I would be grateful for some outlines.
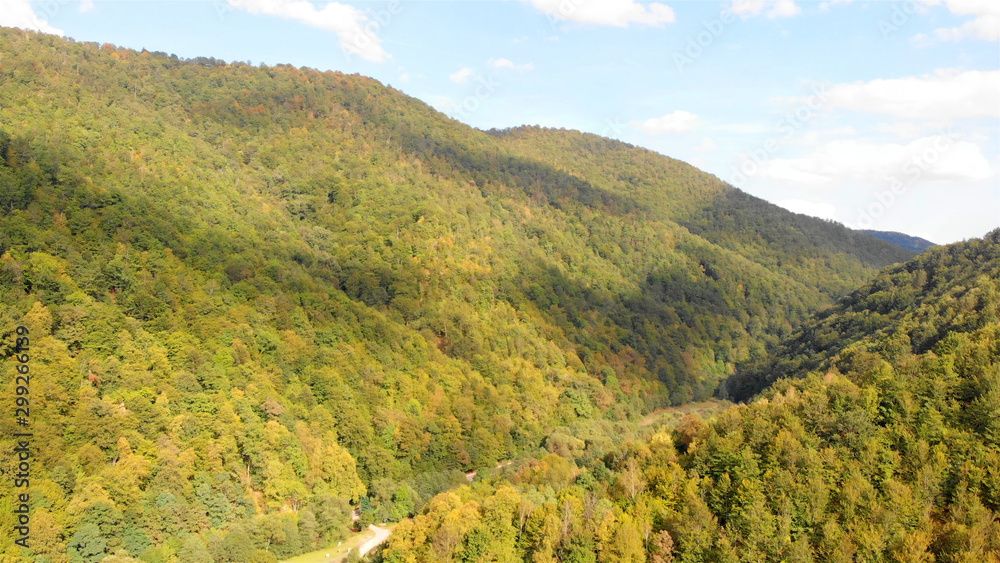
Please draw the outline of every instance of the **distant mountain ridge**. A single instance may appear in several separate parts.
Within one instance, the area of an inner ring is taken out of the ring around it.
[[[969,332],[998,322],[997,293],[1000,289],[1000,230],[995,230],[982,238],[946,246],[935,246],[908,262],[885,269],[876,278],[817,315],[774,348],[769,355],[742,364],[724,385],[725,396],[735,400],[746,401],[781,378],[830,369],[844,349],[880,341],[878,349],[882,350],[891,344],[895,354],[908,353],[920,354],[932,349],[951,332]]]
[[[936,244],[925,239],[898,232],[888,231],[866,230],[860,230],[862,232],[877,238],[894,244],[908,250],[919,252],[936,245]]]

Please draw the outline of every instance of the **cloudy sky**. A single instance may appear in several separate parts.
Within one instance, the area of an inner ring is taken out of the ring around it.
[[[850,226],[902,231],[942,243],[980,236],[1000,223],[1000,0],[849,1],[755,0],[637,2],[633,0],[406,1],[328,2],[317,0],[206,0],[200,1],[0,0],[0,24],[187,57],[203,56],[271,64],[283,63],[368,75],[423,100],[453,117],[480,129],[530,124],[583,130],[615,138],[692,163],[749,192],[798,212],[834,219]]]

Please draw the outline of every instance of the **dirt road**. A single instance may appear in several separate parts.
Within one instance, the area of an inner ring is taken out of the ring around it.
[[[477,475],[477,471],[470,471],[465,474],[466,480],[470,482],[474,481],[474,480]],[[510,465],[514,462],[512,461],[508,461],[504,462],[497,463],[496,469],[501,469]]]
[[[359,554],[362,558],[369,552],[387,540],[391,533],[390,529],[378,527],[372,524],[367,528],[374,532],[375,536],[362,544],[359,548]]]

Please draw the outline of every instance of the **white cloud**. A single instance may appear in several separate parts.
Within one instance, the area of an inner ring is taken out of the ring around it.
[[[401,82],[406,83],[410,82],[410,77],[408,73],[406,72],[402,72],[404,73],[401,73],[399,78]]]
[[[876,130],[881,133],[885,133],[897,136],[902,139],[915,139],[925,134],[929,131],[942,129],[947,126],[947,121],[929,122],[899,121],[893,122],[885,122],[876,124]]]
[[[836,208],[833,204],[827,203],[820,203],[797,199],[788,199],[776,202],[778,205],[788,210],[793,212],[826,219],[836,219]]]
[[[940,28],[935,30],[934,35],[940,40],[955,41],[969,37],[993,41],[1000,41],[1000,3],[995,0],[944,0],[942,1],[953,14],[974,17],[959,27],[951,28]],[[942,0],[920,0],[925,5],[935,6],[941,4]]]
[[[1000,71],[968,71],[940,70],[934,75],[838,84],[826,89],[826,95],[831,105],[855,111],[883,113],[907,119],[943,119],[993,117],[1000,117]]]
[[[64,32],[51,26],[47,21],[36,14],[28,0],[0,0],[0,26],[13,27],[30,30],[59,35],[64,35]]]
[[[956,28],[940,28],[935,30],[935,36],[939,39],[947,41],[957,41],[969,37],[994,41],[1000,40],[1000,17],[993,15],[984,15],[976,18]]]
[[[773,132],[773,128],[770,124],[760,123],[733,123],[729,124],[723,124],[712,127],[710,129],[737,134],[760,134]]]
[[[449,74],[449,78],[454,82],[459,84],[464,83],[473,75],[474,72],[471,68],[465,67],[454,73]]]
[[[764,178],[795,185],[801,187],[822,187],[830,185],[833,180],[826,174],[813,171],[817,168],[814,158],[808,157],[800,159],[774,159],[763,162],[752,176]],[[741,168],[746,169],[742,163]]]
[[[82,13],[88,12],[94,8],[94,0],[81,0],[79,8],[79,11]]]
[[[843,127],[835,128],[827,130],[821,133],[830,136],[849,136],[856,135],[856,130],[851,126],[845,126]]]
[[[696,146],[694,150],[698,151],[707,152],[716,150],[718,148],[711,138],[705,137],[700,145]]]
[[[383,62],[392,57],[381,47],[381,40],[375,32],[381,29],[381,23],[369,20],[368,16],[360,10],[352,6],[335,2],[330,2],[319,9],[309,1],[303,0],[228,0],[229,6],[247,11],[253,14],[264,14],[297,21],[313,27],[335,32],[338,36],[341,48],[345,53],[355,55],[372,62]]]
[[[457,107],[457,102],[453,99],[447,96],[433,95],[427,98],[427,102],[436,109],[444,113],[449,113]]]
[[[526,0],[537,9],[559,20],[619,27],[627,27],[631,24],[658,26],[675,21],[675,14],[672,8],[661,3],[641,3],[634,0]]]
[[[794,0],[732,0],[729,9],[734,13],[745,19],[751,17],[758,16],[764,13],[768,19],[775,19],[781,17],[790,17],[800,14],[801,10]]]
[[[493,68],[499,69],[504,68],[509,68],[523,72],[530,71],[534,69],[533,63],[528,63],[517,65],[508,59],[502,58],[497,59],[490,59],[487,63]]]
[[[896,178],[902,181],[946,181],[952,183],[975,182],[991,178],[995,175],[979,146],[970,142],[950,140],[945,134],[920,138],[904,145],[892,143],[877,143],[861,140],[838,140],[822,145],[805,157],[790,159],[773,159],[760,163],[756,176],[799,185],[821,187],[842,183],[885,183],[887,178]]]
[[[823,130],[815,130],[806,132],[799,140],[797,144],[806,145],[814,145],[824,140],[835,137],[852,136],[857,134],[855,129],[849,125],[842,127]]]
[[[698,122],[698,116],[692,113],[681,110],[677,110],[672,113],[658,118],[651,118],[642,123],[643,132],[648,135],[655,136],[667,134],[674,134],[687,132],[696,129]]]

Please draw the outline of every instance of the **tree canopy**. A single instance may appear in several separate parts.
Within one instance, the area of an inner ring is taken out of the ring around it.
[[[239,562],[298,554],[341,538],[356,508],[366,522],[440,516],[436,553],[467,553],[466,558],[512,557],[494,543],[533,541],[532,553],[563,554],[562,537],[574,537],[573,557],[631,560],[688,540],[647,533],[645,519],[623,504],[560,504],[537,514],[507,492],[492,501],[454,490],[470,471],[517,459],[527,481],[558,491],[579,480],[580,459],[592,460],[594,482],[620,488],[633,505],[652,491],[646,458],[603,461],[647,412],[709,398],[738,365],[762,357],[824,306],[913,253],[839,225],[794,215],[758,200],[682,162],[592,135],[535,128],[486,132],[471,129],[372,79],[310,69],[193,59],[1,28],[0,50],[0,369],[14,375],[19,352],[30,355],[34,472],[31,484],[32,547],[24,553],[7,533],[0,538],[0,561],[49,561]],[[593,536],[571,536],[573,511],[599,506]],[[0,464],[5,474],[14,467],[12,418],[1,419]],[[13,502],[12,482],[0,483],[0,507]],[[16,326],[28,328],[30,343],[18,347]],[[485,525],[471,528],[477,509],[489,514]],[[15,394],[15,377],[4,378],[5,397]],[[11,530],[13,513],[4,509],[0,525]],[[529,497],[530,506],[546,507],[550,497]]]

